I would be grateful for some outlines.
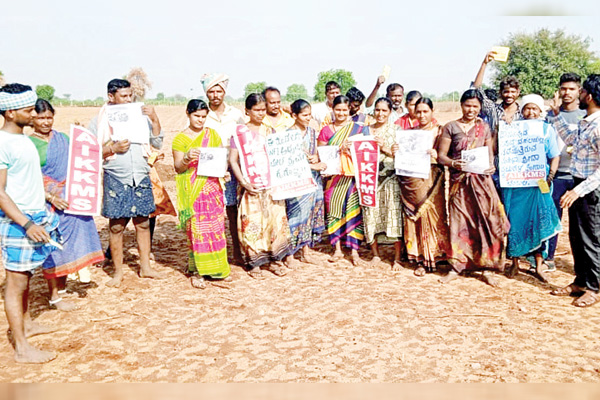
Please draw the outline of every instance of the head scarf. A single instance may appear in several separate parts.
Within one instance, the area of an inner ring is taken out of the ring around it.
[[[537,105],[542,113],[545,111],[545,107],[543,98],[539,95],[535,94],[531,94],[527,95],[522,98],[521,107],[521,113],[526,104],[532,104]]]
[[[201,78],[201,82],[203,86],[205,93],[211,88],[217,85],[221,86],[225,92],[229,82],[229,78],[227,75],[220,73],[212,73],[210,74],[206,74]]]
[[[0,111],[17,110],[23,108],[34,106],[37,100],[37,95],[31,90],[20,93],[12,93],[0,92]]]

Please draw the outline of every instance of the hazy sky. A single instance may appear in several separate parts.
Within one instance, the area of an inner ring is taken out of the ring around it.
[[[392,66],[390,81],[400,82],[407,88],[436,94],[464,89],[473,78],[486,52],[512,33],[533,31],[543,27],[554,29],[563,28],[569,33],[592,38],[592,50],[600,53],[600,37],[597,17],[502,17],[497,15],[540,13],[582,15],[592,8],[590,0],[569,3],[550,0],[525,3],[521,0],[498,2],[457,0],[453,1],[356,1],[300,0],[275,2],[227,0],[193,2],[176,0],[135,2],[113,1],[95,2],[66,0],[58,2],[42,1],[12,2],[0,8],[0,69],[10,83],[14,81],[32,85],[49,84],[55,87],[57,95],[70,94],[75,100],[105,96],[106,84],[111,78],[124,76],[132,67],[143,67],[153,84],[150,97],[161,91],[167,95],[181,94],[187,97],[203,95],[199,78],[206,72],[224,72],[231,76],[229,92],[233,97],[240,97],[247,82],[264,81],[285,91],[291,83],[303,83],[311,94],[319,71],[342,68],[353,72],[359,88],[368,94],[385,64]]]

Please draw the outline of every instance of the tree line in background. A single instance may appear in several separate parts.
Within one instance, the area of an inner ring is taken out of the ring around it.
[[[509,60],[505,63],[495,62],[492,66],[493,70],[492,81],[496,88],[505,75],[515,75],[521,83],[521,92],[525,94],[536,93],[546,98],[551,98],[556,89],[560,75],[565,72],[574,72],[584,77],[592,73],[600,73],[600,58],[590,49],[591,39],[568,34],[563,30],[550,31],[546,28],[531,34],[522,33],[512,34],[499,44],[511,48]],[[289,86],[281,95],[284,102],[290,103],[300,98],[320,102],[325,100],[325,83],[332,80],[338,82],[343,93],[356,84],[352,72],[340,68],[318,73],[314,89],[314,96],[311,98],[305,85],[296,83]],[[145,98],[147,91],[152,88],[151,82],[142,68],[133,68],[126,77],[131,83],[137,98],[151,104],[184,104],[188,99],[185,95],[178,94],[167,96],[160,91],[153,100]],[[96,105],[104,103],[104,97],[82,101],[70,100],[71,94],[64,94],[60,97],[55,96],[55,89],[49,84],[35,86],[37,95],[58,105]],[[267,86],[267,82],[249,82],[244,89],[244,96],[238,100],[227,95],[226,100],[231,103],[242,103],[248,94],[263,91]],[[435,101],[458,101],[462,92],[458,90],[438,95],[423,93]],[[7,80],[0,70],[0,86]],[[473,60],[473,75],[477,64],[477,60]]]

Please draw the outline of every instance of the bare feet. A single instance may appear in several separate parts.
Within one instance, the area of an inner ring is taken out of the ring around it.
[[[164,279],[164,275],[163,275],[159,272],[153,269],[150,266],[146,267],[142,267],[141,265],[140,270],[140,277],[142,278],[157,279],[157,280]]]
[[[66,300],[62,299],[64,298],[60,297],[54,300],[49,300],[50,308],[54,308],[60,311],[66,312],[70,312],[79,309],[79,305],[72,301]]]
[[[402,269],[402,265],[400,261],[401,260],[394,260],[394,262],[391,269],[393,270],[391,271],[400,271]]]
[[[370,268],[381,268],[385,267],[385,263],[382,261],[380,257],[376,256],[366,265]]]
[[[311,254],[305,254],[307,253],[300,255],[300,260],[301,262],[310,264],[317,265],[321,264],[321,261]]]
[[[302,264],[301,263],[301,262],[292,256],[288,256],[285,261],[284,265],[289,269],[294,270],[300,268]]]
[[[482,274],[482,278],[484,282],[493,287],[498,287],[499,282],[492,271],[484,271]]]
[[[543,263],[536,268],[536,274],[537,276],[542,282],[547,283],[548,283],[548,279],[545,271],[545,267]]]
[[[287,272],[283,264],[283,263],[277,261],[269,264],[265,266],[262,266],[261,268],[270,272],[279,277],[283,277],[283,276],[287,275]]]
[[[509,268],[506,273],[506,276],[511,279],[515,278],[518,275],[519,271],[519,263],[518,259],[516,260],[514,260]]]
[[[25,363],[40,364],[45,363],[51,361],[56,358],[56,354],[54,352],[39,350],[27,343],[24,345],[20,346],[15,349],[15,361],[18,363]]]
[[[152,251],[149,255],[149,258],[151,261],[155,261],[156,260],[155,257],[154,253]]]
[[[206,280],[203,277],[196,274],[191,277],[190,280],[192,287],[196,288],[197,289],[205,289],[207,286]]]
[[[344,255],[342,251],[340,250],[336,250],[332,256],[330,257],[328,261],[331,262],[336,262],[342,260],[344,257]]]
[[[120,287],[121,284],[123,279],[123,273],[121,272],[115,272],[113,278],[106,283],[106,286],[111,287],[117,288]]]
[[[44,334],[53,333],[58,329],[49,327],[42,325],[30,320],[25,320],[24,323],[25,336],[28,338],[35,336]]]
[[[459,275],[456,271],[452,270],[448,273],[448,274],[443,277],[442,276],[439,280],[440,283],[445,284],[450,282],[458,278],[459,276]]]
[[[252,278],[258,280],[266,279],[260,267],[255,267],[247,271],[248,275]]]
[[[426,274],[426,270],[423,266],[419,266],[414,272],[414,275],[418,277],[422,277]]]

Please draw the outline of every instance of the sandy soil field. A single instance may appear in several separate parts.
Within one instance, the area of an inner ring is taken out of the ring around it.
[[[232,283],[214,283],[204,291],[192,288],[186,275],[186,242],[184,234],[176,229],[176,217],[159,216],[153,247],[157,268],[168,277],[160,281],[140,279],[134,233],[131,225],[125,235],[126,261],[130,267],[119,289],[105,287],[112,269],[92,268],[92,284],[68,282],[69,298],[75,299],[82,308],[69,314],[49,309],[46,284],[39,272],[33,277],[31,295],[32,312],[37,321],[56,328],[56,333],[31,338],[33,345],[60,353],[57,359],[45,365],[18,365],[12,359],[12,350],[6,338],[7,326],[5,317],[0,318],[0,381],[15,382],[600,382],[600,306],[582,310],[570,305],[572,299],[549,296],[551,288],[571,283],[573,272],[566,227],[560,238],[556,271],[550,275],[551,284],[543,284],[523,271],[514,281],[501,276],[499,288],[491,288],[475,277],[460,279],[442,286],[435,273],[418,279],[408,267],[396,273],[387,268],[352,267],[348,260],[333,264],[327,262],[330,245],[319,245],[321,265],[306,264],[281,279],[271,274],[264,281],[254,281],[238,266],[232,266]],[[156,107],[166,135],[163,149],[167,157],[157,168],[173,200],[175,188],[170,146],[174,134],[187,123],[183,106],[179,107]],[[70,122],[86,124],[98,112],[98,108],[58,108],[55,128],[68,132]],[[103,245],[107,245],[107,220],[96,218]],[[458,117],[458,110],[436,113],[440,123]],[[383,247],[388,262],[393,258],[393,247]],[[366,248],[360,252],[364,260],[372,259]],[[4,270],[0,268],[0,281],[4,287]]]

